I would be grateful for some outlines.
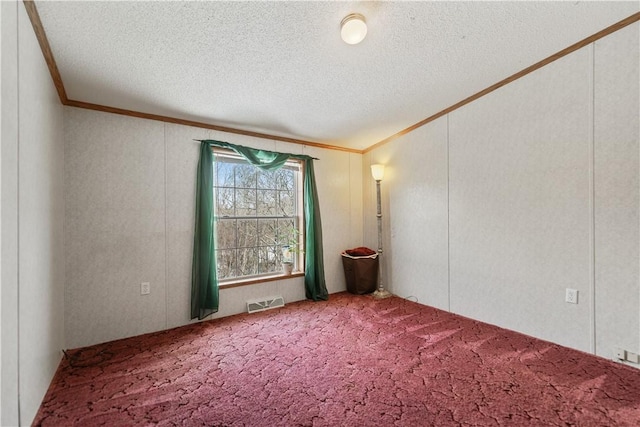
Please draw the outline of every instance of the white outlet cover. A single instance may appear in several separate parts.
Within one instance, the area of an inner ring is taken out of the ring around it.
[[[566,292],[565,300],[567,303],[578,304],[578,290],[569,288],[568,288],[567,287]]]
[[[148,282],[142,282],[141,285],[140,289],[141,295],[146,295],[150,294],[150,283]]]
[[[638,354],[633,352],[627,351],[626,354],[626,360],[632,363],[636,364],[640,363],[640,358]]]

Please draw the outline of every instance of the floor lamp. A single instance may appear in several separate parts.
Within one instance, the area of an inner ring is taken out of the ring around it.
[[[384,176],[384,165],[380,164],[371,165],[372,176],[376,182],[377,206],[377,214],[378,240],[378,263],[379,267],[378,274],[378,285],[377,289],[373,294],[373,298],[380,299],[390,297],[392,294],[384,289],[382,270],[382,261],[381,259],[383,251],[382,246],[382,221],[381,198],[380,184]]]

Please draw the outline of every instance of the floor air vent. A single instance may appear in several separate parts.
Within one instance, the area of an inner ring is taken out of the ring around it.
[[[253,313],[275,308],[282,307],[285,305],[284,300],[282,296],[278,296],[274,297],[270,297],[265,299],[259,300],[253,300],[247,301],[247,305],[248,313]]]

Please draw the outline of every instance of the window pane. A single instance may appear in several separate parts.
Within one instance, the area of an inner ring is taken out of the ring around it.
[[[276,181],[277,172],[271,171],[270,172],[264,171],[260,171],[258,174],[258,189],[276,189],[277,187]]]
[[[276,209],[277,201],[276,196],[277,192],[273,190],[258,190],[258,216],[276,216]]]
[[[279,201],[279,205],[278,214],[284,216],[293,216],[295,213],[295,195],[293,191],[278,191]]]
[[[222,187],[234,187],[234,169],[233,164],[216,161],[216,181],[215,185]]]
[[[238,164],[235,165],[236,187],[243,188],[256,188],[256,180],[257,172],[256,168],[252,165],[248,164]]]
[[[217,256],[216,260],[216,264],[218,279],[222,279],[236,276],[236,250],[217,250],[216,252]]]
[[[229,249],[236,248],[236,220],[228,220],[218,220],[216,223],[216,238],[217,236],[216,245],[216,249]]]
[[[289,244],[290,239],[294,238],[293,234],[294,234],[295,223],[293,219],[283,219],[277,221],[277,238],[278,246],[284,246]]]
[[[295,182],[294,174],[300,173],[290,169],[283,168],[277,171],[277,184],[276,188],[283,190],[294,190],[294,180]]]
[[[259,273],[265,273],[274,272],[279,270],[280,257],[279,255],[281,251],[275,246],[269,246],[267,247],[260,247],[259,250]]]
[[[276,236],[276,220],[258,220],[258,245],[263,246],[275,245],[277,243]]]
[[[282,247],[288,245],[296,235],[292,232],[302,219],[297,217],[302,213],[302,201],[298,200],[302,177],[301,170],[289,164],[277,171],[263,171],[249,164],[245,160],[234,154],[225,152],[216,156],[214,185],[216,226],[216,256],[219,279],[232,279],[238,277],[280,273],[283,253]],[[282,219],[268,219],[263,217],[278,217]]]
[[[235,203],[234,196],[234,188],[218,188],[215,190],[216,200],[216,210],[215,215],[219,217],[228,216],[234,216],[234,207]]]
[[[245,248],[243,249],[238,249],[238,263],[237,268],[238,272],[238,276],[254,275],[258,273],[258,261],[257,252],[255,248]]]
[[[256,216],[256,190],[252,189],[238,189],[236,192],[236,216]]]
[[[238,248],[255,247],[258,241],[257,237],[258,233],[257,226],[257,220],[238,220]]]

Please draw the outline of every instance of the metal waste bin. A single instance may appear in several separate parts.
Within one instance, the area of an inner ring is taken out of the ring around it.
[[[348,292],[359,295],[373,292],[376,290],[378,281],[378,254],[367,256],[351,256],[344,252],[342,252],[342,259],[347,288]]]

